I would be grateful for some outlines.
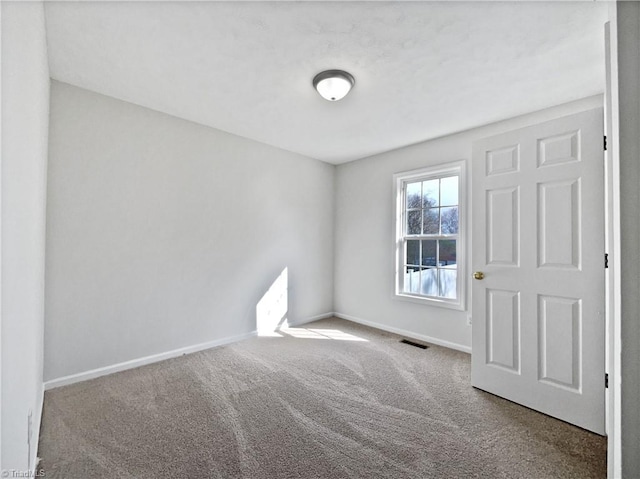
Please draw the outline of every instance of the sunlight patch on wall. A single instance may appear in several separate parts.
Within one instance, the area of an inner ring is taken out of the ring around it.
[[[282,337],[277,331],[286,320],[288,309],[288,267],[284,269],[268,289],[256,306],[256,328],[259,336],[267,336]]]

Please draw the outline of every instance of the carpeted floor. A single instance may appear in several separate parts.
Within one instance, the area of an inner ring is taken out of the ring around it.
[[[276,337],[260,337],[46,392],[39,452],[47,478],[244,478],[248,479],[329,478],[606,478],[606,439],[470,387],[470,356],[433,345],[425,350],[398,342],[400,337],[338,319],[328,319],[291,329]]]

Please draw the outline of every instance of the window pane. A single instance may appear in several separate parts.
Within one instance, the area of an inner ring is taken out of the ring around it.
[[[421,210],[417,210],[415,211],[407,211],[407,234],[421,234]]]
[[[455,299],[457,295],[457,270],[453,269],[439,269],[439,296],[447,298]]]
[[[420,244],[420,240],[407,240],[406,257],[406,265],[419,265],[420,263],[419,256],[420,258],[420,250],[419,252]]]
[[[453,166],[445,172],[440,168],[426,169],[418,176],[415,172],[399,176],[400,180],[397,186],[402,188],[402,194],[398,196],[399,221],[405,222],[400,227],[400,237],[397,238],[403,248],[398,259],[398,282],[401,289],[398,293],[422,298],[427,301],[439,298],[455,303],[460,299],[458,289],[464,289],[465,283],[458,283],[458,274],[464,264],[458,265],[458,244],[462,241],[460,237],[461,223],[460,200],[462,181],[459,168]],[[466,280],[462,275],[460,281]]]
[[[423,210],[423,216],[424,220],[423,225],[423,234],[439,234],[439,208],[431,208]]]
[[[447,208],[441,208],[441,222],[442,234],[457,234],[458,232],[459,221],[458,220],[458,207],[449,207]]]
[[[421,283],[420,294],[432,296],[438,296],[438,280],[437,282],[438,270],[435,268],[429,268],[427,269],[422,269],[421,274]]]
[[[423,204],[423,208],[435,207],[439,206],[439,182],[438,178],[433,180],[425,181],[422,184]]]
[[[405,270],[404,287],[404,292],[415,293],[420,293],[420,269],[417,267],[412,267],[408,266]]]
[[[452,268],[457,266],[456,241],[454,240],[439,240],[439,252],[438,265],[441,267],[447,267]]]
[[[422,266],[436,266],[437,246],[437,240],[422,240]]]
[[[415,183],[408,183],[406,186],[406,208],[421,208],[421,185],[420,181]]]
[[[457,175],[452,177],[444,178],[441,179],[440,187],[441,189],[440,206],[451,206],[458,205],[458,179]]]

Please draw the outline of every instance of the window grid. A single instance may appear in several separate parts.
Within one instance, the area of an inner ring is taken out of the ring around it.
[[[404,284],[402,293],[436,298],[457,299],[458,290],[457,283],[457,270],[459,187],[459,175],[448,175],[439,177],[423,177],[403,182],[403,222],[402,239]],[[432,243],[433,256],[425,256],[425,242]],[[424,225],[428,218],[434,219],[434,210],[437,216],[437,233],[432,223]],[[436,198],[429,194],[429,190],[425,191],[425,184],[432,188],[437,184]],[[413,243],[412,248],[418,247],[409,258],[409,242]],[[449,246],[449,255],[443,253],[444,245]],[[446,188],[452,191],[447,192],[446,199],[442,191]],[[416,186],[420,196],[415,197]],[[444,218],[443,211],[446,210],[447,218]],[[448,263],[453,259],[453,264]]]

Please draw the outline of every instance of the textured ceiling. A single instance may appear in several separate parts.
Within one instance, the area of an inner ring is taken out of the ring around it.
[[[340,163],[602,92],[604,87],[603,27],[608,10],[604,2],[557,3],[427,2],[258,2],[132,3],[128,2],[46,2],[46,15],[51,76],[55,79],[331,163]],[[321,70],[338,68],[349,71],[357,78],[354,90],[341,102],[326,102],[311,88],[312,77]]]

